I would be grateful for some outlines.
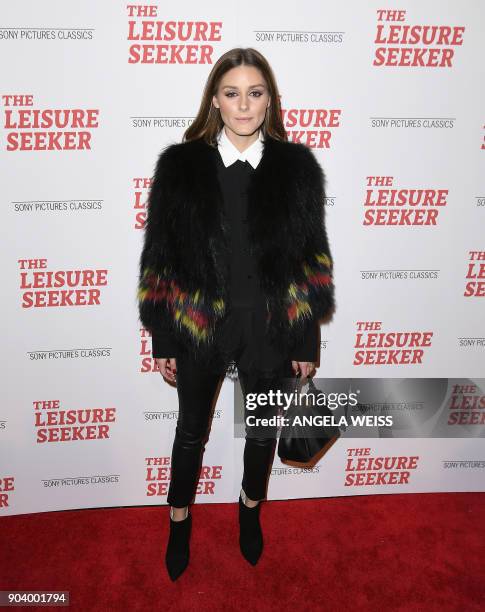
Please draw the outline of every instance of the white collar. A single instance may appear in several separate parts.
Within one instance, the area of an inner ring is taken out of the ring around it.
[[[238,160],[249,162],[253,168],[256,168],[261,159],[263,151],[263,138],[261,128],[258,132],[258,138],[246,149],[241,153],[230,140],[227,135],[224,126],[217,137],[218,148],[224,164],[226,168]]]

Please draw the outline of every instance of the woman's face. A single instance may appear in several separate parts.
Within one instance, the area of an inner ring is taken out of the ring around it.
[[[239,136],[249,136],[259,129],[265,118],[266,109],[270,103],[270,97],[266,83],[260,71],[252,66],[242,65],[231,69],[225,73],[220,83],[217,93],[213,98],[213,105],[220,109],[221,117],[226,127]]]

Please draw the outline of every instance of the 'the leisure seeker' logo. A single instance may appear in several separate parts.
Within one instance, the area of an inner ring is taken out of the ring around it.
[[[221,41],[222,22],[197,20],[181,21],[157,19],[159,6],[154,5],[128,4],[126,8],[129,17],[127,38],[130,43],[128,58],[128,64],[213,64],[214,47],[212,43]]]
[[[29,94],[8,94],[0,96],[4,107],[4,128],[6,132],[7,151],[52,151],[75,150],[92,150],[92,132],[99,127],[98,119],[99,109],[67,108],[34,108],[34,96]]]
[[[448,425],[477,425],[481,426],[485,425],[485,396],[477,385],[471,384],[469,385],[453,385],[452,392],[449,402],[449,410]]]
[[[140,368],[140,372],[143,373],[159,372],[158,363],[157,365],[156,359],[152,358],[152,344],[151,335],[149,331],[142,327],[139,331],[140,333],[140,355],[141,361]]]
[[[54,400],[39,400],[33,402],[35,425],[37,432],[36,443],[95,440],[110,438],[110,425],[116,421],[116,407],[100,408],[64,409],[59,399]]]
[[[420,188],[395,188],[393,176],[366,176],[367,186],[365,203],[363,226],[436,226],[438,222],[438,216],[447,205],[448,189]]]
[[[332,140],[336,130],[341,127],[341,118],[342,110],[338,108],[286,108],[282,107],[281,115],[286,132],[290,141],[303,144],[311,148],[320,149],[332,149]]]
[[[146,496],[164,496],[168,494],[171,476],[171,458],[167,456],[163,457],[145,457],[146,470],[145,477],[147,483]],[[222,465],[202,465],[196,491],[196,495],[215,495],[216,482],[221,480],[223,467]]]
[[[452,59],[454,59],[455,47],[463,45],[464,26],[435,25],[414,25],[405,24],[407,11],[394,9],[377,9],[377,29],[374,41],[376,45],[373,66],[379,66],[433,68],[452,68]]]
[[[21,299],[22,308],[85,306],[101,305],[101,287],[107,286],[108,269],[47,270],[47,259],[19,259]]]
[[[14,483],[14,476],[9,476],[7,477],[0,477],[0,510],[3,508],[9,507],[9,496],[13,492],[15,488]]]
[[[134,192],[134,197],[133,208],[135,211],[135,216],[134,229],[143,231],[147,217],[147,201],[149,192],[152,182],[152,178],[135,177],[133,180]]]
[[[356,324],[358,332],[356,337],[354,358],[353,365],[422,365],[424,356],[424,349],[432,346],[433,331],[420,331],[382,332],[382,322],[376,321],[363,321]]]
[[[375,457],[371,456],[371,448],[347,448],[347,458],[345,470],[345,486],[375,486],[398,485],[409,484],[412,473],[417,469],[418,465],[419,456],[384,456]]]
[[[466,279],[475,279],[473,280],[467,280],[464,296],[467,297],[485,297],[485,251],[469,251],[469,261],[466,275]]]

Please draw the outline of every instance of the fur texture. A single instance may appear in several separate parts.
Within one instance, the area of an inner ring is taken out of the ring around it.
[[[148,213],[140,262],[137,297],[141,324],[150,331],[168,330],[198,358],[210,359],[215,340],[227,310],[228,243],[222,196],[217,178],[216,161],[217,150],[200,139],[166,146],[158,157],[148,200]],[[302,144],[278,141],[267,136],[264,141],[262,158],[254,172],[248,191],[248,233],[251,247],[256,259],[260,282],[267,303],[267,329],[270,340],[285,353],[301,339],[307,324],[312,318],[321,319],[335,307],[332,261],[324,220],[324,173],[311,150]]]

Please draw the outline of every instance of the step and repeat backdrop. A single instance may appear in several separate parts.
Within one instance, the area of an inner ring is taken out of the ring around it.
[[[90,507],[165,504],[170,477],[170,457],[178,409],[177,389],[164,381],[151,357],[151,337],[138,321],[136,297],[138,266],[150,183],[157,155],[169,143],[178,142],[196,114],[207,75],[218,57],[234,46],[254,47],[268,57],[280,87],[283,117],[289,139],[310,146],[327,174],[325,210],[334,263],[337,309],[330,323],[321,325],[321,360],[315,377],[435,379],[455,381],[437,403],[441,427],[434,430],[417,410],[415,435],[385,437],[367,429],[362,437],[341,437],[314,467],[287,466],[275,456],[268,499],[424,492],[485,490],[485,395],[477,380],[485,373],[485,139],[483,2],[477,1],[329,2],[196,2],[43,2],[28,1],[4,5],[0,30],[1,83],[2,267],[5,282],[2,302],[3,390],[0,408],[0,515]],[[227,376],[222,384],[203,461],[196,503],[236,502],[241,482],[244,439],[234,437],[234,381]]]

